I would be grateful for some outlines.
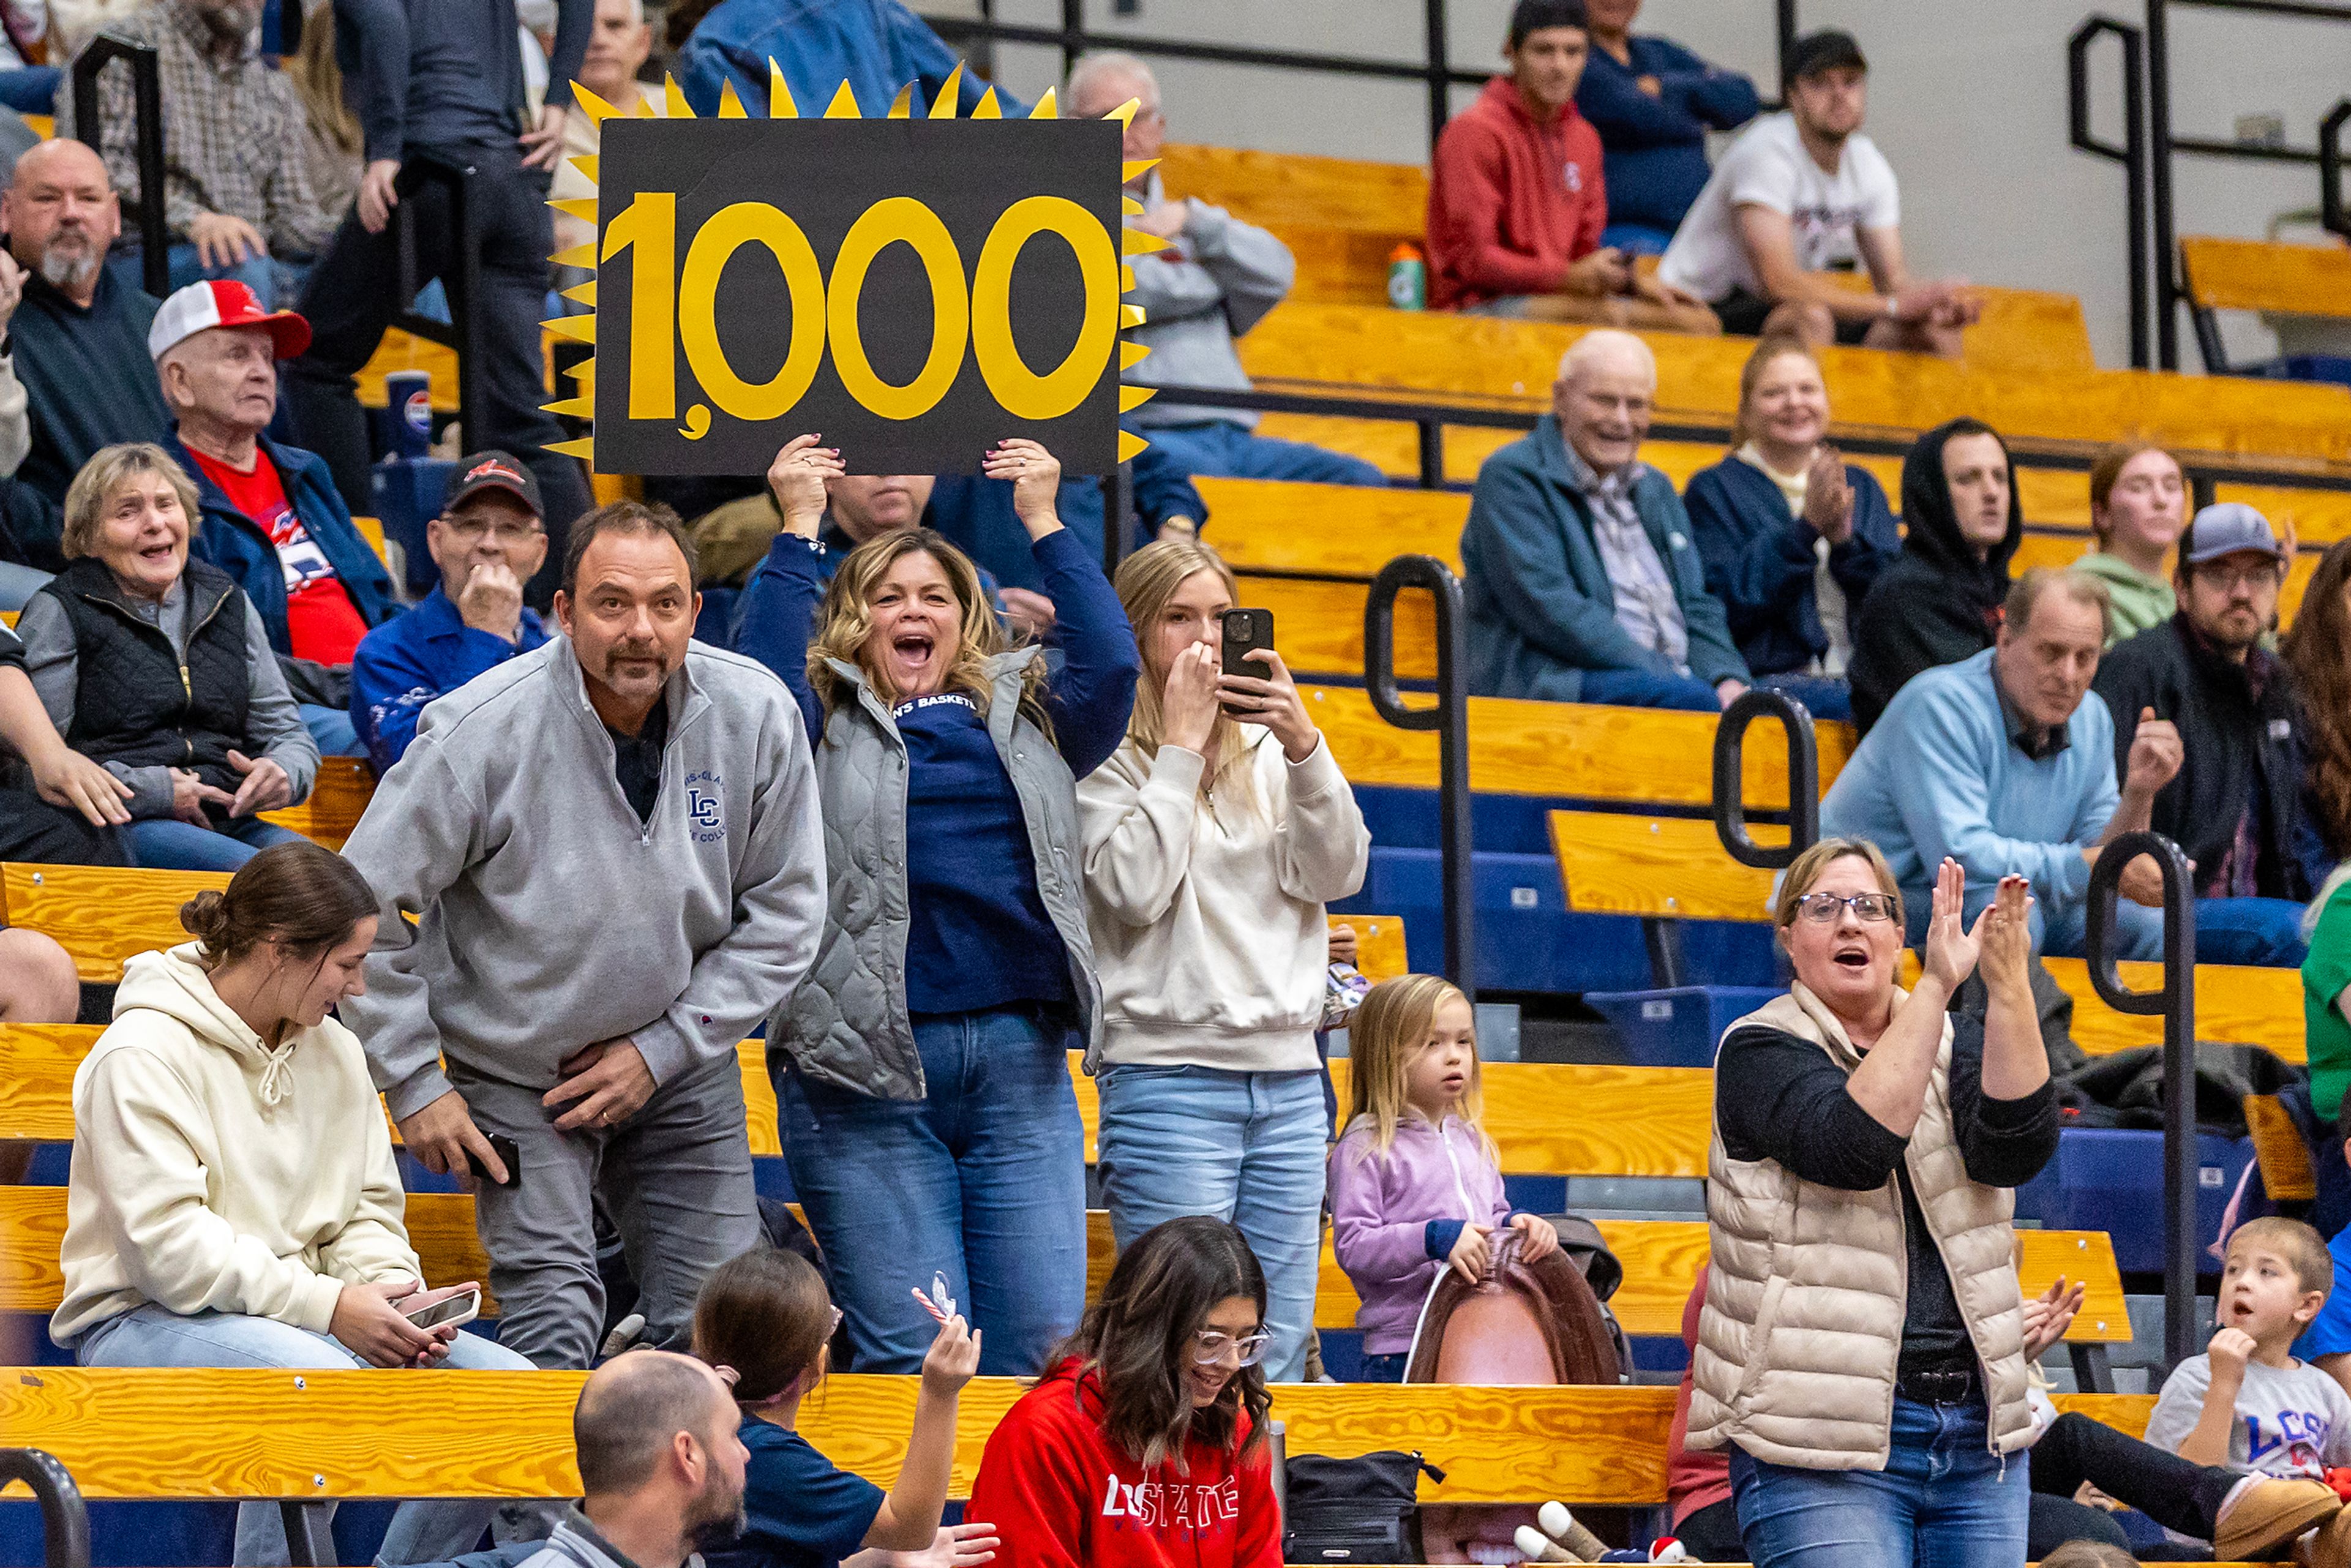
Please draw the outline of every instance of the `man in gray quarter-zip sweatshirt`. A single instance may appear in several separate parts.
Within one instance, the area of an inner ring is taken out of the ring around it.
[[[812,962],[825,914],[822,833],[808,738],[784,685],[756,662],[688,641],[698,608],[690,549],[672,513],[625,501],[588,513],[576,526],[554,609],[562,635],[479,676],[425,707],[416,739],[383,780],[345,850],[381,900],[381,925],[364,995],[343,1003],[411,1154],[477,1190],[476,1221],[503,1314],[500,1341],[545,1368],[586,1368],[596,1350],[605,1301],[591,1228],[598,1197],[620,1230],[654,1343],[684,1345],[695,1294],[708,1270],[760,1240],[737,1047],[747,1029],[784,1001]],[[507,1170],[491,1137],[512,1138],[519,1168]],[[467,1174],[469,1155],[490,1172],[479,1184]]]

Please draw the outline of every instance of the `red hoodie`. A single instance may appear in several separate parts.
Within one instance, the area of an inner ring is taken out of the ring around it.
[[[1596,249],[1607,217],[1600,136],[1571,101],[1555,120],[1537,122],[1510,78],[1497,76],[1468,110],[1447,121],[1435,149],[1426,225],[1429,308],[1450,310],[1501,296],[1555,293],[1568,265]]]
[[[998,1568],[1280,1568],[1281,1546],[1267,1451],[1238,1460],[1237,1453],[1196,1441],[1187,1446],[1186,1474],[1166,1466],[1149,1471],[1106,1438],[1101,1425],[1103,1405],[1097,1376],[1072,1357],[1054,1368],[1004,1416],[987,1442],[965,1517],[990,1522],[999,1532]],[[1244,1416],[1239,1438],[1245,1445],[1249,1429]]]

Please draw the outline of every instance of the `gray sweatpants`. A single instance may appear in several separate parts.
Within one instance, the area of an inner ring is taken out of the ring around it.
[[[478,1234],[491,1263],[489,1281],[501,1307],[499,1342],[544,1369],[587,1369],[598,1348],[606,1300],[596,1260],[592,1205],[600,1196],[619,1232],[653,1344],[684,1350],[688,1341],[695,1297],[709,1270],[761,1241],[737,1058],[730,1054],[661,1085],[637,1113],[612,1128],[557,1133],[552,1124],[560,1111],[541,1105],[543,1092],[471,1073],[453,1059],[446,1069],[482,1132],[512,1137],[519,1152],[519,1181],[506,1189],[480,1183],[475,1207]]]

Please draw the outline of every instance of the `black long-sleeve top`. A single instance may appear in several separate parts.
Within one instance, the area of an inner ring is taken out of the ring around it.
[[[1728,1155],[1742,1162],[1773,1160],[1806,1181],[1842,1190],[1868,1191],[1897,1180],[1903,1205],[1909,1290],[1899,1364],[1906,1370],[1949,1363],[1970,1354],[1970,1342],[1946,1266],[1923,1218],[1905,1159],[1908,1139],[1889,1130],[1853,1099],[1844,1069],[1814,1043],[1785,1031],[1750,1026],[1725,1038],[1716,1065],[1716,1115]],[[1954,1037],[1947,1085],[1952,1123],[1968,1176],[1986,1186],[2013,1187],[2032,1179],[2055,1153],[2059,1124],[2053,1087],[2049,1084],[2014,1101],[1988,1098],[1982,1090],[1983,1025],[1978,1018],[1953,1014]]]

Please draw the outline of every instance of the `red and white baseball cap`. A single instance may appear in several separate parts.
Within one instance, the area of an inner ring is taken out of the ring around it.
[[[304,353],[312,340],[311,327],[302,316],[293,310],[265,311],[250,286],[235,280],[207,280],[192,284],[172,293],[160,307],[149,331],[150,358],[160,361],[169,350],[200,332],[217,328],[262,327],[271,333],[277,360],[291,359]]]

